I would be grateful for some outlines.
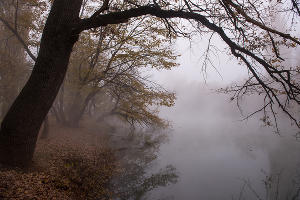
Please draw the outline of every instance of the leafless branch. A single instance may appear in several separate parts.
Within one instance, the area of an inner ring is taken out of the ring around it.
[[[8,21],[7,21],[3,18],[0,16],[0,21],[2,21],[2,22],[16,37],[22,45],[25,50],[30,57],[33,61],[36,61],[36,58],[30,50],[28,46],[17,31],[18,30],[16,30],[10,25]]]
[[[300,17],[300,15],[299,2],[296,2],[296,0],[291,0],[293,5],[293,7],[297,12]]]
[[[90,18],[94,18],[98,16],[100,14],[106,10],[110,9],[109,8],[109,0],[104,0],[102,5],[100,9],[95,12]]]

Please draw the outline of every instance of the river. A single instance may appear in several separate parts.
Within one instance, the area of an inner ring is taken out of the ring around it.
[[[242,117],[240,112],[235,103],[230,101],[230,96],[216,93],[208,85],[192,82],[177,84],[174,88],[177,94],[177,99],[175,107],[162,110],[160,115],[168,119],[172,125],[169,135],[169,142],[161,145],[156,164],[150,169],[154,172],[170,164],[176,168],[179,177],[177,182],[166,187],[160,187],[147,194],[145,199],[203,200],[248,199],[292,199],[292,195],[299,186],[298,181],[300,180],[298,176],[300,144],[292,135],[298,130],[289,126],[290,121],[283,117],[280,121],[280,135],[274,133],[274,128],[263,125],[261,113],[247,120],[241,121]],[[260,101],[255,97],[251,97],[243,102],[244,113],[255,109]],[[287,198],[287,194],[291,196]]]

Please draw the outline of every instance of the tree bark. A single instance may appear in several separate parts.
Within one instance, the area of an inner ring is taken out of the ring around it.
[[[74,34],[74,26],[79,22],[79,11],[83,0],[54,0],[43,33],[41,41],[40,50],[32,73],[28,81],[6,115],[1,125],[0,136],[0,163],[5,166],[10,166],[15,167],[26,168],[30,165],[33,155],[40,127],[54,100],[64,79],[73,45],[78,40],[78,34]]]

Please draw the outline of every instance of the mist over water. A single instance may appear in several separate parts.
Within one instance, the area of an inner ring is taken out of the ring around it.
[[[153,191],[148,199],[171,199],[180,200],[185,199],[192,200],[207,199],[211,200],[218,199],[240,199],[258,199],[257,194],[262,199],[271,199],[274,192],[275,185],[279,186],[279,199],[286,199],[286,193],[293,190],[295,186],[292,180],[300,182],[297,176],[299,164],[300,143],[292,136],[298,131],[290,125],[290,121],[284,116],[280,118],[280,136],[274,133],[274,128],[266,127],[260,119],[263,115],[259,114],[243,122],[241,114],[235,102],[230,102],[230,95],[220,94],[213,91],[221,85],[206,84],[193,81],[189,82],[179,78],[175,79],[167,86],[178,94],[175,107],[162,110],[161,116],[171,121],[172,127],[169,143],[162,145],[158,159],[153,171],[169,164],[173,165],[178,171],[179,179],[177,183]],[[261,102],[259,96],[246,99],[242,105],[245,114],[255,110]],[[273,174],[271,187],[267,193],[264,182]],[[280,174],[280,178],[278,182],[274,175]],[[249,183],[242,189],[246,182]]]

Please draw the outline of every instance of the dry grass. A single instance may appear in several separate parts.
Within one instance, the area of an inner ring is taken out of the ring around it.
[[[46,199],[70,200],[85,199],[110,199],[111,193],[108,188],[110,180],[116,171],[115,159],[113,151],[105,145],[107,141],[104,136],[95,129],[87,128],[80,128],[76,129],[68,128],[64,128],[57,126],[52,126],[50,137],[47,139],[38,141],[32,167],[28,172],[24,172],[17,170],[0,170],[0,199],[22,199],[26,200],[33,199],[41,200]]]

